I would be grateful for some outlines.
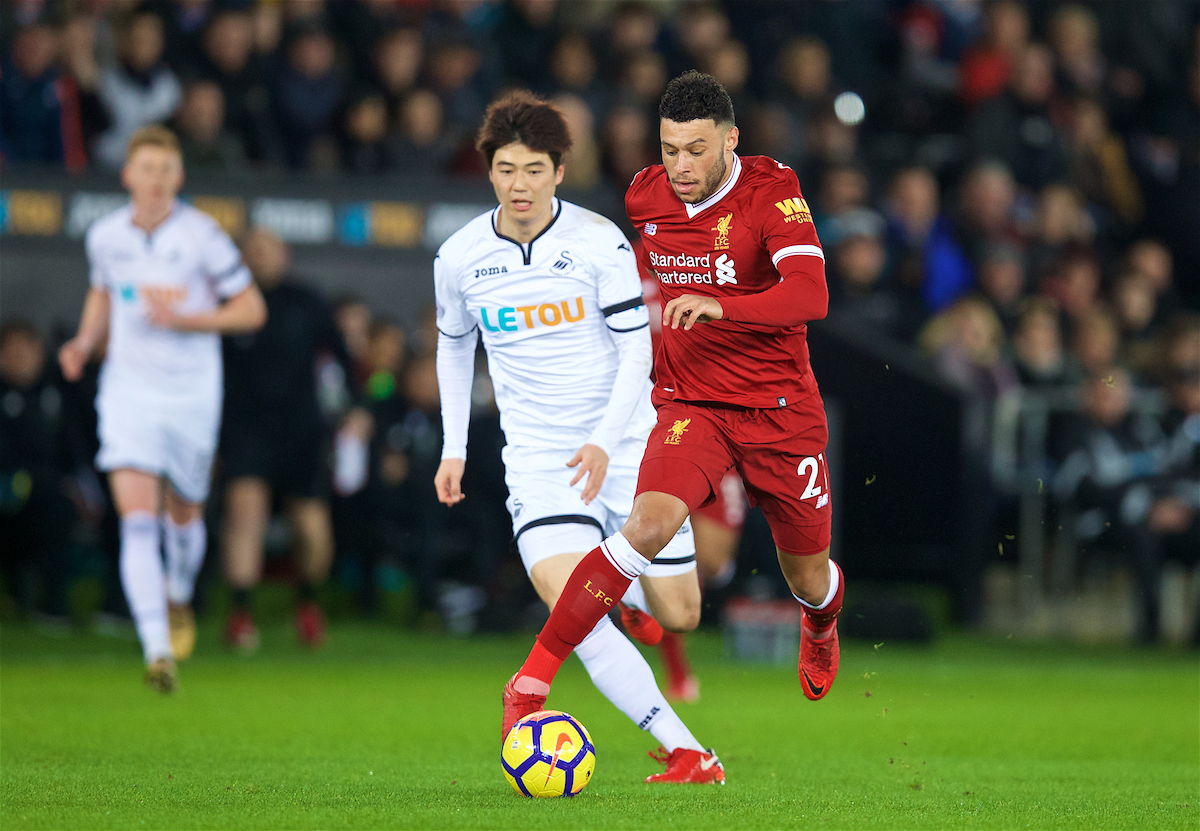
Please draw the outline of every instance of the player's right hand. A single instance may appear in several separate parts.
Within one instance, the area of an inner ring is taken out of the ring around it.
[[[69,382],[79,381],[92,351],[81,343],[78,338],[73,338],[62,345],[58,353],[59,363],[64,379]]]
[[[448,506],[452,506],[462,501],[465,497],[461,490],[461,484],[466,462],[462,459],[447,458],[442,460],[435,475],[434,482],[439,502]]]

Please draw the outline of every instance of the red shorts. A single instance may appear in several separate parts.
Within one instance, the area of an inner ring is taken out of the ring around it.
[[[816,554],[828,548],[831,540],[831,513],[829,479],[824,453],[829,433],[821,396],[814,395],[792,406],[773,409],[753,409],[707,405],[685,402],[666,402],[658,407],[658,422],[650,437],[640,470],[637,492],[657,491],[675,495],[694,511],[713,503],[726,473],[733,468],[741,476],[750,504],[761,507],[779,550],[798,555]]]
[[[692,513],[693,521],[699,515],[730,531],[740,532],[743,527],[747,510],[747,497],[742,481],[736,472],[730,470],[725,475],[716,489],[712,503],[696,509]]]

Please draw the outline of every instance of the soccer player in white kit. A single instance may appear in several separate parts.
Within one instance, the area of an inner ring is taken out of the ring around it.
[[[147,664],[146,684],[166,694],[177,687],[175,659],[187,657],[195,641],[190,602],[207,543],[203,512],[217,440],[223,390],[220,335],[254,331],[265,323],[266,306],[234,244],[211,217],[175,198],[185,176],[177,137],[164,127],[152,126],[137,131],[129,142],[121,178],[131,203],[94,222],[86,236],[91,281],[77,334],[59,350],[60,365],[67,381],[78,381],[91,355],[104,352],[96,402],[100,446],[95,465],[107,473],[120,523],[120,576]],[[160,556],[160,538],[165,536],[166,570]]]
[[[624,522],[632,507],[640,462],[656,415],[650,403],[651,340],[636,262],[627,239],[609,219],[554,197],[564,172],[562,157],[571,144],[564,118],[551,104],[520,91],[490,105],[477,144],[487,163],[499,206],[469,222],[442,245],[434,262],[438,330],[437,369],[441,392],[445,447],[435,481],[439,501],[452,506],[461,501],[477,337],[482,335],[507,444],[503,452],[515,540],[526,569],[541,599],[552,609],[569,575],[587,551]],[[664,698],[644,657],[606,616],[575,650],[598,689],[636,724],[660,741],[667,755],[679,748],[705,751]],[[686,525],[621,601],[643,612],[622,617],[647,632],[692,630],[699,621],[700,598],[690,526]],[[714,757],[702,777],[683,781],[723,782],[725,773]],[[682,781],[657,773],[646,781]]]

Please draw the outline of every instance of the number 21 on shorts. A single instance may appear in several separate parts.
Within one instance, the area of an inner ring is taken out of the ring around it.
[[[802,478],[807,477],[807,484],[800,500],[816,499],[815,508],[819,509],[825,506],[829,500],[829,483],[827,467],[823,452],[815,457],[806,457],[799,463],[796,474]]]

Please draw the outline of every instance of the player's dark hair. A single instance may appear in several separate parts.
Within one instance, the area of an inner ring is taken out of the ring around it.
[[[496,150],[517,141],[534,151],[548,153],[556,170],[561,164],[563,158],[573,144],[566,121],[557,107],[528,91],[517,90],[495,101],[488,108],[475,145],[483,155],[490,170]]]
[[[697,120],[712,119],[716,125],[733,125],[735,121],[732,101],[724,87],[715,77],[695,70],[690,70],[669,82],[659,104],[659,118],[681,123]]]

